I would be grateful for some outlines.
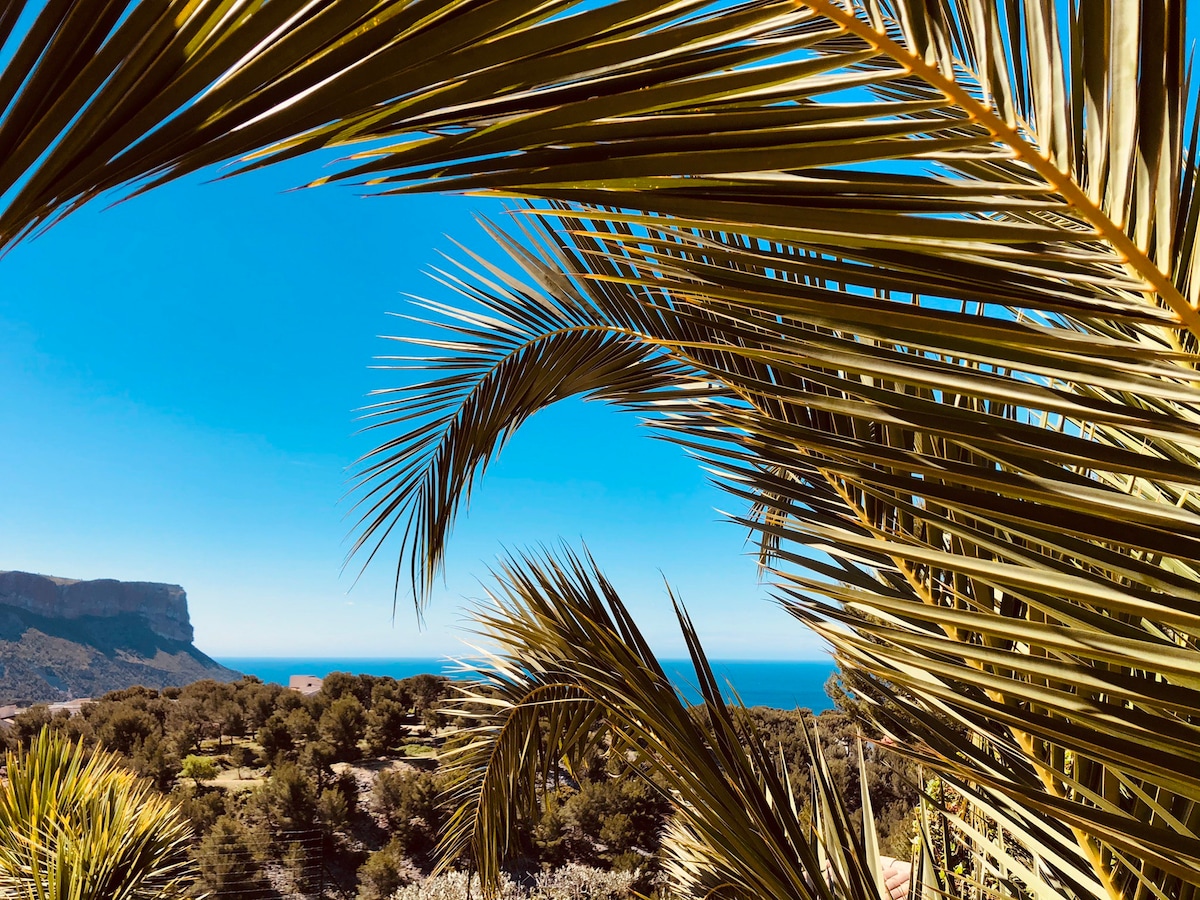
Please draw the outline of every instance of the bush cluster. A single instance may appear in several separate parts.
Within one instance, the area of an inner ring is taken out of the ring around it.
[[[330,887],[363,900],[422,900],[463,895],[463,875],[428,878],[440,832],[447,819],[437,755],[455,736],[438,710],[449,691],[448,680],[426,674],[405,680],[334,673],[325,679],[321,692],[307,696],[250,678],[230,684],[208,681],[161,691],[137,688],[111,693],[71,717],[36,707],[18,716],[7,738],[14,744],[26,743],[45,726],[120,753],[129,767],[175,798],[196,831],[194,854],[202,878],[196,889],[214,897],[267,898]],[[654,893],[660,837],[671,811],[668,796],[625,759],[597,753],[571,771],[558,770],[544,791],[541,813],[519,825],[505,897],[524,900],[603,899]],[[866,774],[884,852],[905,858],[911,837],[915,774],[891,756],[886,762],[866,743]],[[754,708],[737,713],[785,760],[794,784],[805,785],[810,770],[801,725],[809,712]],[[857,759],[860,725],[837,709],[818,717],[829,766],[853,809],[860,793]]]

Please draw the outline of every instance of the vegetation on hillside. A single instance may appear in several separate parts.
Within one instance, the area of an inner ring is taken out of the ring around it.
[[[463,745],[464,733],[440,711],[459,694],[445,678],[425,674],[402,680],[333,672],[318,693],[307,696],[250,678],[232,683],[205,681],[160,691],[138,687],[112,693],[87,705],[75,716],[34,707],[17,716],[7,737],[15,750],[35,746],[52,734],[113,755],[129,778],[140,775],[154,796],[178,809],[194,831],[188,845],[197,876],[194,889],[218,898],[318,893],[320,889],[356,892],[363,900],[383,900],[404,885],[421,885],[434,867],[437,847],[453,809],[446,794],[445,759]],[[619,898],[636,889],[653,893],[660,868],[658,849],[671,809],[663,794],[599,747],[578,768],[556,768],[543,788],[542,809],[521,823],[509,867],[510,892],[537,887],[548,898],[567,890],[572,878],[590,878]],[[897,855],[907,855],[913,835],[916,773],[910,766],[889,767],[871,753],[870,781],[883,841]],[[777,749],[797,778],[805,777],[811,763],[802,735],[807,712],[754,708],[740,712]],[[858,767],[852,763],[858,728],[844,713],[830,711],[819,718],[835,780],[848,796],[858,796]],[[440,891],[439,881],[419,890]]]
[[[130,613],[111,616],[85,616],[73,619],[50,618],[0,604],[0,704],[50,702],[80,697],[96,697],[132,683],[158,688],[209,678],[221,679],[234,677],[238,674],[221,666],[188,643],[162,637],[141,617]]]

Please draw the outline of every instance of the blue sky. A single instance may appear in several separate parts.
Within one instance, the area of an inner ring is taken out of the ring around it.
[[[354,409],[394,376],[369,369],[372,355],[393,351],[375,336],[405,327],[385,313],[405,310],[404,292],[451,299],[422,272],[440,261],[436,251],[452,249],[447,233],[477,249],[488,245],[472,214],[500,212],[496,202],[462,197],[362,198],[343,186],[287,192],[318,172],[312,159],[214,184],[193,177],[109,209],[95,203],[0,260],[0,471],[0,567],[67,576],[175,582],[187,588],[199,647],[212,655],[432,656],[463,653],[463,599],[480,596],[479,581],[502,548],[584,540],[623,593],[659,652],[677,656],[683,652],[662,585],[664,576],[682,594],[715,657],[815,659],[821,646],[796,623],[766,600],[739,528],[723,522],[716,509],[736,502],[706,484],[700,468],[672,446],[651,439],[634,417],[594,404],[570,403],[538,415],[517,436],[488,475],[452,539],[446,578],[421,631],[406,597],[392,620],[391,558],[380,561],[351,591],[352,575],[340,571],[346,543],[345,469],[372,439],[355,435]]]

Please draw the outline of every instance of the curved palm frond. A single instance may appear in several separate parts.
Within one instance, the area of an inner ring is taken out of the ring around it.
[[[401,563],[408,559],[415,603],[419,612],[440,567],[455,512],[490,459],[501,450],[508,436],[538,410],[567,397],[583,396],[641,410],[663,412],[681,406],[719,402],[728,394],[717,385],[697,378],[694,370],[637,333],[648,311],[626,290],[613,290],[568,276],[572,251],[567,245],[545,246],[540,256],[488,225],[488,229],[523,270],[524,282],[475,257],[479,271],[463,266],[466,280],[445,272],[438,278],[471,303],[459,309],[424,301],[418,304],[437,316],[439,337],[395,339],[432,355],[380,357],[383,368],[444,372],[431,380],[375,392],[378,401],[363,410],[367,430],[400,430],[359,460],[354,487],[359,533],[349,555],[365,551],[368,564],[399,524],[403,524]]]
[[[155,900],[179,897],[196,875],[188,851],[192,832],[173,801],[157,793],[122,766],[116,755],[101,751],[90,754],[58,733],[45,728],[24,754],[7,754],[7,778],[0,792],[0,896],[34,900]]]
[[[905,688],[886,708],[896,737],[926,744],[944,771],[970,782],[976,758],[961,764],[962,746],[930,731],[927,710],[946,706],[997,759],[998,774],[983,780],[993,809],[1034,808],[1075,828],[1070,837],[1049,828],[1038,850],[1064,883],[1123,892],[1140,884],[1191,884],[1197,868],[1186,811],[1200,794],[1193,780],[1195,681],[1193,537],[1197,524],[1191,419],[1200,402],[1173,349],[1147,350],[1136,332],[1089,333],[1080,322],[946,307],[939,299],[898,304],[886,293],[865,297],[801,268],[839,264],[791,247],[748,242],[740,236],[666,227],[636,233],[597,214],[558,210],[548,258],[569,259],[573,267],[559,274],[628,299],[590,308],[598,320],[722,387],[699,404],[678,403],[659,425],[713,460],[733,490],[770,514],[746,523],[781,541],[773,558],[787,569],[785,599],[839,649],[843,663]],[[538,370],[514,366],[508,388],[517,397]],[[503,431],[507,413],[494,406],[471,414]],[[787,549],[798,540],[828,554],[817,558]],[[836,602],[827,607],[810,599],[821,592]],[[1148,745],[1162,755],[1133,754]]]
[[[395,147],[347,174],[381,179],[385,189],[484,188],[553,199],[539,279],[606,298],[587,307],[592,326],[714,388],[702,403],[678,402],[659,427],[710,459],[732,492],[752,505],[744,522],[763,536],[764,558],[778,568],[783,602],[833,644],[843,666],[865,676],[882,727],[948,777],[955,777],[986,820],[1014,828],[1036,813],[1051,823],[1032,837],[1048,889],[1069,895],[1188,897],[1200,890],[1200,682],[1200,386],[1197,382],[1197,138],[1184,132],[1196,102],[1182,75],[1183,3],[1059,3],[1048,0],[808,0],[746,36],[745,49],[764,54],[722,74],[692,73],[636,96],[590,84],[604,119],[571,121],[563,109],[554,141],[539,143],[537,101],[431,141]],[[417,457],[411,435],[392,447],[393,460],[368,475],[377,482],[412,465],[449,492],[435,506],[450,511],[486,455]],[[511,405],[493,404],[462,419],[500,435],[522,420]],[[540,377],[533,361],[507,369],[497,396],[519,396]],[[450,517],[405,548],[438,559]],[[571,303],[554,292],[522,304],[562,314]],[[437,365],[451,369],[480,351],[457,347]],[[461,164],[445,154],[473,144],[479,157]],[[491,348],[490,324],[464,342]],[[511,241],[507,249],[528,267],[530,253]],[[401,510],[374,509],[375,523]]]
[[[343,55],[367,52],[372,38],[354,32],[377,16],[404,3],[346,2],[327,4],[112,0],[57,0],[47,3],[10,0],[0,5],[0,52],[6,61],[0,79],[0,249],[107,190],[171,171],[171,177],[244,154],[294,133],[306,93],[349,62]]]
[[[701,0],[625,0],[596,11],[579,0],[346,0],[294,3],[251,0],[56,0],[46,3],[6,0],[0,10],[0,250],[111,189],[145,190],[206,167],[267,151],[265,161],[246,163],[250,168],[331,146],[378,140],[386,127],[401,123],[415,146],[450,138],[482,123],[477,105],[513,103],[538,93],[540,101],[591,118],[586,82],[600,68],[610,68],[611,82],[635,90],[655,80],[639,71],[652,58],[676,77],[709,72],[763,55],[741,45],[779,17],[785,3],[750,4],[731,19],[699,15]],[[462,160],[478,155],[472,144],[453,157]],[[554,130],[548,122],[536,124],[544,138]]]
[[[451,754],[449,799],[458,807],[439,849],[444,867],[469,846],[484,883],[496,885],[515,823],[539,805],[551,772],[561,759],[578,760],[601,743],[630,761],[656,790],[665,790],[676,812],[663,844],[667,871],[680,896],[823,898],[840,895],[864,899],[888,896],[880,880],[878,848],[870,834],[857,835],[828,771],[818,765],[813,786],[816,801],[813,827],[802,826],[789,782],[757,735],[735,723],[685,612],[675,605],[698,676],[709,724],[683,703],[613,588],[589,557],[563,552],[557,556],[515,556],[503,563],[490,604],[475,613],[482,634],[499,647],[477,671],[482,684],[464,690],[457,714],[471,725],[460,748]],[[822,760],[819,744],[806,732],[814,760]]]

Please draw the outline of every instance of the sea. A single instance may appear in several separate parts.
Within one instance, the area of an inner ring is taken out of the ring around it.
[[[727,697],[747,706],[763,706],[789,710],[803,708],[818,712],[831,708],[832,704],[824,689],[825,682],[835,669],[829,661],[710,660],[711,665]],[[307,657],[223,657],[216,660],[221,664],[264,681],[286,685],[293,674],[323,677],[335,671],[391,677],[400,679],[423,673],[443,674],[453,678],[464,677],[454,661],[434,658],[329,658]],[[688,702],[698,702],[695,672],[688,660],[662,660],[661,664]]]

